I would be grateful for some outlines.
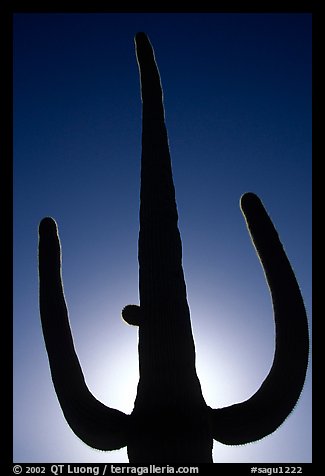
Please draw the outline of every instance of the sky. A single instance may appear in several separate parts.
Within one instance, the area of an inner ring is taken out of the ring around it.
[[[273,220],[299,282],[311,327],[311,14],[160,13],[14,14],[13,75],[14,155],[14,462],[128,462],[126,449],[107,453],[89,448],[70,429],[63,416],[53,387],[39,319],[37,262],[38,224],[45,215],[57,220],[62,247],[64,288],[75,345],[89,389],[103,404],[131,414],[138,380],[137,329],[126,325],[120,318],[123,306],[138,303],[138,245],[141,138],[141,105],[138,69],[134,48],[134,33],[146,31],[153,45],[161,76],[183,250],[183,263],[196,349],[197,370],[207,404],[216,409],[248,399],[259,388],[271,367],[274,349],[274,327],[272,305],[260,263],[251,244],[239,206],[240,195],[249,190],[259,195]],[[276,432],[253,444],[230,447],[214,441],[213,462],[272,462],[311,463],[311,371],[309,367],[305,387],[293,412]]]

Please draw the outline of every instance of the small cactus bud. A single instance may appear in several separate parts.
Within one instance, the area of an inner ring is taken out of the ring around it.
[[[136,305],[128,305],[123,308],[122,313],[122,318],[127,324],[135,326],[139,326],[139,325],[141,321],[141,311],[140,306]]]

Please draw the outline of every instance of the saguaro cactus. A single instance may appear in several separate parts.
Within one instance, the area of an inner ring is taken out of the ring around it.
[[[150,42],[144,33],[138,33],[135,38],[136,52],[140,70],[143,113],[140,208],[139,263],[140,306],[130,305],[124,308],[122,314],[126,321],[139,326],[139,363],[140,377],[133,412],[129,415],[107,407],[95,399],[88,389],[74,348],[62,286],[60,245],[56,223],[52,218],[45,218],[40,222],[39,237],[40,310],[43,330],[54,386],[65,417],[74,432],[90,446],[104,450],[112,450],[127,446],[130,463],[195,463],[212,462],[213,439],[228,444],[241,444],[259,439],[276,430],[292,410],[298,399],[304,383],[308,357],[308,332],[306,314],[298,285],[277,233],[259,198],[250,192],[241,197],[241,207],[251,236],[265,272],[272,297],[276,327],[275,356],[271,370],[258,391],[246,401],[226,408],[212,409],[205,403],[195,366],[195,351],[182,264],[182,251],[167,135],[159,74]]]

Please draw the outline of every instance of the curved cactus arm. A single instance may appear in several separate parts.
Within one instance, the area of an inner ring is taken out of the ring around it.
[[[308,363],[309,344],[307,319],[303,301],[295,276],[275,229],[259,198],[252,193],[246,193],[241,200],[241,208],[245,217],[249,231],[264,270],[271,294],[273,304],[275,324],[275,352],[273,364],[268,375],[259,389],[251,398],[244,402],[220,409],[211,410],[211,426],[214,439],[226,444],[241,444],[257,440],[275,431],[282,423],[294,408],[303,387]]]
[[[44,218],[41,222],[39,228],[39,276],[40,298],[40,310],[42,327],[51,370],[52,378],[57,395],[66,419],[73,431],[86,443],[95,448],[105,450],[112,450],[127,446],[127,428],[128,416],[121,412],[107,407],[95,399],[88,389],[75,350],[71,333],[61,277],[61,248],[55,221],[50,218]]]

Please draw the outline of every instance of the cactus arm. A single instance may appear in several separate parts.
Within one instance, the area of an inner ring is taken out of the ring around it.
[[[50,218],[45,218],[40,222],[39,233],[39,271],[40,305],[41,322],[54,386],[61,406],[66,419],[73,431],[87,444],[97,449],[110,450],[121,448],[127,444],[126,432],[128,416],[121,412],[107,407],[94,398],[88,389],[74,347],[64,295],[61,277],[61,248],[55,221]]]
[[[272,298],[275,324],[275,353],[273,363],[268,375],[257,392],[247,401],[227,407],[211,411],[211,425],[214,439],[226,444],[242,444],[257,440],[275,431],[292,411],[298,399],[304,384],[308,361],[309,344],[307,319],[303,301],[295,276],[276,231],[267,213],[258,197],[251,193],[246,193],[241,200],[241,208],[246,220],[249,231],[264,270]]]

